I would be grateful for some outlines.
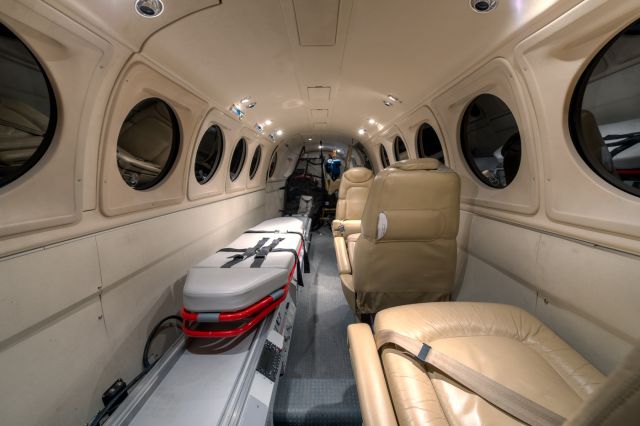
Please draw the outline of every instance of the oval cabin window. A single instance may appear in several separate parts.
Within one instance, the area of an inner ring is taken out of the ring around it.
[[[56,102],[51,85],[43,69],[25,44],[5,26],[0,23],[0,86],[0,188],[24,175],[30,169],[43,157],[52,140],[56,123]]]
[[[260,163],[261,159],[261,147],[262,146],[258,145],[255,150],[251,161],[249,174],[251,180],[254,178],[259,168]]]
[[[159,183],[169,172],[175,162],[179,150],[180,136],[178,121],[174,113],[167,103],[157,98],[151,98],[138,103],[128,114],[121,128],[118,139],[117,152],[117,163],[122,177],[129,186],[137,190],[149,189]]]
[[[395,159],[397,161],[405,160],[408,159],[408,154],[406,146],[404,142],[400,136],[396,136],[394,140],[393,146]]]
[[[272,178],[276,170],[277,164],[278,159],[277,152],[274,151],[273,155],[272,155],[268,171],[268,178]]]
[[[594,172],[611,184],[633,195],[640,196],[640,20],[622,32],[606,45],[591,62],[578,82],[571,104],[569,125],[574,145],[582,158]]]
[[[389,166],[390,164],[389,158],[385,147],[383,146],[385,145],[380,145],[380,156],[383,168],[385,168]]]
[[[494,95],[483,94],[474,99],[467,108],[462,119],[461,136],[462,150],[465,158],[474,174],[484,183],[494,188],[503,188],[509,185],[516,176],[520,165],[521,155],[521,142],[519,130],[514,116],[505,103]]]
[[[200,142],[197,150],[194,168],[195,177],[199,184],[205,184],[214,176],[219,166],[223,154],[224,144],[224,140],[222,131],[219,126],[213,125],[207,129]]]
[[[417,134],[417,153],[420,158],[432,158],[437,159],[444,164],[444,155],[440,140],[437,134],[431,125],[424,123],[420,127]]]
[[[241,172],[244,165],[246,154],[247,147],[246,146],[246,142],[244,138],[243,138],[238,141],[235,148],[233,152],[230,164],[230,177],[231,181],[235,181],[239,176]]]

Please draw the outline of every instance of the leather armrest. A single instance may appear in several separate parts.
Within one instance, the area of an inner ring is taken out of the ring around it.
[[[398,425],[393,408],[373,335],[369,326],[363,323],[349,325],[347,330],[351,362],[356,382],[360,407],[364,425]]]
[[[352,234],[356,234],[361,232],[361,221],[359,220],[345,220],[341,222],[344,228],[344,229],[342,233],[342,236],[346,237]]]
[[[343,221],[339,219],[336,219],[332,221],[332,225],[331,227],[334,237],[337,237],[342,236],[342,232],[340,229],[343,222]]]
[[[343,237],[334,237],[334,246],[336,255],[337,263],[339,274],[351,274],[351,265],[347,248],[347,245]]]

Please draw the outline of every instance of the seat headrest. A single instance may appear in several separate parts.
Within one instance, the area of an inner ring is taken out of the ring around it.
[[[432,158],[420,158],[416,159],[412,159],[399,161],[392,164],[390,167],[406,171],[423,170],[436,170],[442,165],[439,160]]]
[[[351,168],[344,172],[342,178],[348,180],[353,183],[362,183],[374,178],[373,172],[369,169],[362,167],[354,167],[356,168]]]

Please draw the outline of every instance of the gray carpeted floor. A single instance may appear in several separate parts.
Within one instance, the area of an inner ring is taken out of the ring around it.
[[[311,273],[305,276],[305,287],[298,292],[297,310],[289,356],[285,374],[280,380],[274,410],[274,423],[284,425],[362,425],[355,385],[348,352],[346,330],[348,324],[355,322],[355,318],[347,304],[342,293],[338,276],[331,232],[326,226],[320,230],[314,233],[311,245]]]

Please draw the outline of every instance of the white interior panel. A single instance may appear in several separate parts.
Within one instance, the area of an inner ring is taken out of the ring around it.
[[[0,346],[5,346],[7,339],[36,325],[47,326],[46,321],[51,321],[51,317],[64,311],[92,295],[96,295],[101,284],[97,249],[94,237],[88,237],[68,243],[45,248],[0,260]]]

